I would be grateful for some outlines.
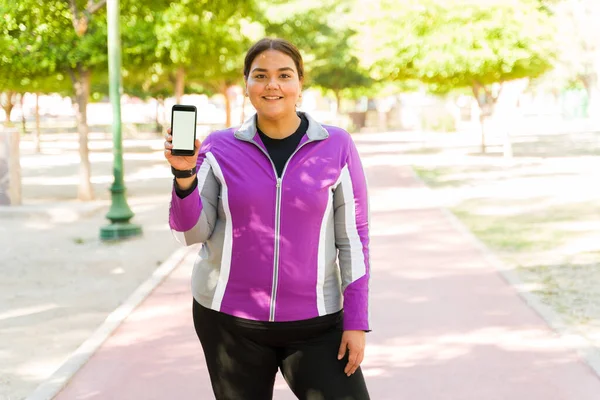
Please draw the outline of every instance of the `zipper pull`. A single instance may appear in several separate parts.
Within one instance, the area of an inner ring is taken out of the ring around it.
[[[277,180],[276,187],[279,188],[281,187],[281,178],[277,178]]]

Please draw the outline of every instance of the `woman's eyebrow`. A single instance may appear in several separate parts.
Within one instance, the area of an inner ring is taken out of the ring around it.
[[[281,67],[283,68],[279,68],[278,71],[290,71],[295,72],[293,68],[289,67]],[[263,68],[256,68],[251,71],[253,72],[268,72],[268,70]]]

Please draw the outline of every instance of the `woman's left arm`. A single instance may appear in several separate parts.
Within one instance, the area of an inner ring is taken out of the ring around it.
[[[348,138],[349,144],[347,160],[341,172],[337,186],[334,191],[333,199],[335,230],[335,239],[341,273],[344,302],[344,330],[369,330],[368,311],[368,288],[370,271],[369,258],[369,211],[366,179],[358,152],[352,140]]]
[[[346,346],[350,352],[350,360],[346,369],[346,373],[353,373],[362,360],[365,344],[364,333],[370,330],[368,314],[368,298],[370,270],[369,257],[369,211],[367,187],[365,175],[357,149],[352,139],[348,137],[348,153],[346,162],[341,172],[338,184],[334,191],[333,199],[335,227],[335,238],[342,279],[342,283],[344,315],[344,336],[340,349],[340,353],[345,353]]]

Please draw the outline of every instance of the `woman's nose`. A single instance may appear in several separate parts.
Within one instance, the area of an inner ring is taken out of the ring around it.
[[[268,89],[272,89],[276,88],[277,85],[275,80],[273,79],[272,79],[268,81],[266,87]]]

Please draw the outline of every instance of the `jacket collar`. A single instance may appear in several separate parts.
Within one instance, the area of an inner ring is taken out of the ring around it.
[[[329,134],[325,128],[307,113],[303,112],[298,112],[306,117],[309,123],[306,135],[310,141],[319,140],[323,140],[329,137]],[[238,139],[246,141],[252,141],[257,133],[256,114],[254,114],[244,122],[240,128],[234,132],[234,136]]]

